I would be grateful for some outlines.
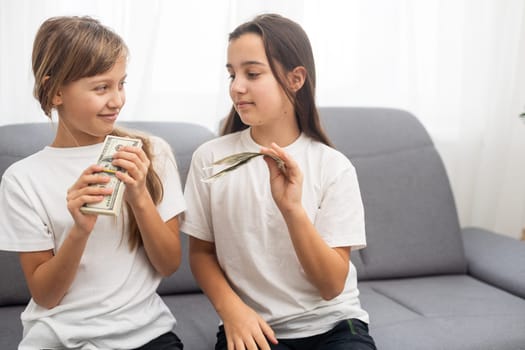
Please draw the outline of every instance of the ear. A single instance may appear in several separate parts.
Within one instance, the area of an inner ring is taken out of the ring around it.
[[[56,94],[53,96],[52,101],[53,106],[57,107],[63,103],[62,98],[62,94],[60,90],[58,90]]]
[[[62,98],[61,96],[62,94],[60,90],[58,90],[56,94],[53,96],[52,101],[51,101],[54,107],[55,107],[62,104]],[[44,85],[48,80],[49,82],[50,77],[51,76],[47,75],[43,77],[42,81],[42,85]]]
[[[301,89],[305,82],[307,73],[305,68],[302,66],[297,66],[291,71],[287,74],[287,75],[289,86],[294,92],[296,92]]]

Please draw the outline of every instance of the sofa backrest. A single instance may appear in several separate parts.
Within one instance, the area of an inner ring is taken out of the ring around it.
[[[338,108],[320,108],[322,123],[337,148],[350,158],[357,170],[365,211],[368,247],[352,253],[351,259],[357,267],[359,280],[386,278],[413,277],[432,274],[465,273],[466,267],[456,210],[445,168],[429,136],[419,121],[409,113],[393,109],[344,107]],[[160,136],[169,142],[174,150],[178,164],[182,182],[184,184],[194,148],[215,136],[211,131],[198,125],[175,122],[128,122],[121,125]],[[55,126],[49,122],[0,126],[0,176],[11,163],[33,153],[52,141]],[[0,305],[28,303],[29,295],[16,253],[0,251],[1,280],[5,282],[0,285]],[[177,272],[163,281],[159,287],[159,293],[164,294],[192,292],[199,289],[192,276],[187,259],[187,236],[181,233],[183,263]]]
[[[356,266],[360,280],[385,278],[411,277],[435,274],[465,273],[466,265],[456,208],[447,175],[441,159],[423,125],[411,114],[401,110],[381,108],[320,108],[322,123],[336,148],[345,154],[356,167],[364,206],[368,247],[352,253],[351,258]]]
[[[182,182],[184,185],[193,152],[201,143],[214,137],[213,133],[204,127],[194,124],[178,122],[124,122],[119,125],[162,137],[169,142],[175,154]],[[0,178],[9,165],[41,149],[46,145],[50,144],[55,133],[56,125],[51,123],[29,123],[0,126]],[[0,305],[26,304],[30,297],[18,259],[17,253],[0,251],[0,279],[4,282],[0,283]],[[184,293],[199,290],[190,270],[187,260],[187,238],[185,234],[181,234],[181,241],[183,254],[183,262],[177,272],[168,278],[164,279],[158,289],[160,294]]]
[[[0,176],[3,175],[4,171],[13,163],[43,148],[44,145],[50,144],[53,139],[54,131],[54,126],[50,123],[33,123],[29,124],[24,124],[0,126]],[[30,294],[28,290],[22,270],[19,263],[18,254],[15,252],[0,251],[0,279],[4,282],[0,284],[0,306],[7,305],[27,304],[30,298]],[[0,223],[0,231],[2,228],[2,223]]]

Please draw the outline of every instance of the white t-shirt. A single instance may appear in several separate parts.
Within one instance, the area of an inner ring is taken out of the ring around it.
[[[187,208],[181,230],[190,235],[202,240],[214,242],[219,263],[233,288],[243,300],[268,322],[279,338],[300,338],[322,333],[331,329],[341,320],[356,317],[368,323],[368,314],[360,307],[355,267],[351,264],[344,291],[337,297],[329,301],[323,300],[318,291],[308,280],[297,258],[284,220],[271,195],[267,165],[260,156],[251,160],[245,165],[211,183],[200,181],[216,170],[207,168],[211,163],[228,155],[245,151],[259,152],[260,148],[251,137],[249,128],[240,132],[224,136],[205,143],[195,151],[185,189]],[[355,169],[343,154],[302,134],[296,141],[284,149],[299,165],[304,175],[302,203],[310,219],[326,243],[332,247],[350,246],[354,249],[365,247],[364,211]]]
[[[82,349],[123,349],[136,348],[172,329],[175,323],[173,315],[155,291],[162,279],[150,263],[142,246],[130,251],[127,232],[123,236],[124,228],[127,223],[127,213],[123,204],[124,212],[118,217],[99,216],[94,229],[89,238],[73,283],[59,304],[51,309],[42,308],[31,299],[21,317],[24,328],[24,335],[19,349],[57,349],[61,348]],[[102,148],[102,143],[90,146],[69,148],[58,148],[48,147],[15,163],[7,169],[0,184],[0,221],[3,225],[0,237],[0,249],[21,252],[26,251],[59,250],[73,224],[73,220],[66,206],[67,189],[75,183],[82,172],[90,165],[95,163]],[[153,153],[152,161],[163,183],[165,196],[157,209],[165,222],[185,210],[185,205],[175,160],[168,144],[160,138],[152,137]]]

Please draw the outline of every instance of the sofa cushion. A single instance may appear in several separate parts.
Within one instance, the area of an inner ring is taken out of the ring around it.
[[[19,261],[18,253],[14,252],[0,251],[0,255],[1,277],[2,283],[0,283],[0,306],[9,305],[23,305],[27,304],[30,298],[30,294]]]
[[[22,313],[26,306],[2,306],[0,309],[0,349],[5,350],[17,349],[18,345],[22,338],[22,326],[20,318],[20,314]]]
[[[378,348],[399,349],[448,349],[452,350],[477,349],[521,349],[523,345],[523,331],[525,327],[525,300],[466,275],[449,275],[406,279],[378,281],[365,281],[360,283],[362,305],[369,312],[371,324],[370,331],[377,341]]]
[[[216,339],[215,334],[217,333],[220,320],[212,305],[206,296],[201,293],[191,293],[187,294],[167,295],[162,297],[164,301],[174,314],[177,320],[177,324],[174,330],[184,343],[184,349],[199,350],[206,350],[213,349]]]
[[[350,158],[357,171],[364,206],[368,247],[363,250],[352,253],[351,258],[357,268],[359,279],[395,278],[450,273],[465,273],[466,265],[456,208],[444,166],[429,136],[418,120],[406,111],[376,108],[321,108],[322,123],[337,148]]]
[[[511,237],[495,233],[481,228],[469,227],[463,229],[462,235],[464,243],[466,256],[468,263],[468,274],[490,284],[510,292],[525,299],[525,241],[519,241]]]

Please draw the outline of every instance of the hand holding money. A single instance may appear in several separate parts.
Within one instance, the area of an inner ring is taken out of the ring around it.
[[[272,196],[278,207],[285,217],[289,214],[294,212],[296,213],[303,212],[302,199],[303,174],[298,164],[283,148],[278,146],[275,142],[268,147],[261,148],[261,153],[268,155],[273,155],[281,159],[286,166],[286,172],[284,172],[273,162],[266,158],[269,170],[270,184]]]
[[[200,180],[207,183],[213,182],[220,177],[232,171],[245,164],[252,159],[259,156],[264,156],[264,154],[256,152],[242,152],[225,157],[212,163],[211,166],[205,168],[212,168],[217,165],[226,165],[227,167],[208,177]],[[285,164],[279,157],[275,156],[267,155],[276,161],[278,168],[285,172],[286,172]]]
[[[141,147],[142,145],[141,140],[120,137],[109,135],[105,139],[102,151],[98,159],[97,164],[103,167],[103,171],[98,174],[110,177],[110,181],[105,184],[97,184],[91,186],[108,187],[113,189],[111,194],[104,197],[104,198],[101,202],[90,204],[86,204],[80,208],[81,212],[85,213],[107,215],[118,216],[120,212],[125,188],[125,184],[115,176],[116,171],[125,172],[124,169],[117,167],[112,164],[114,154],[123,146],[128,146]]]

